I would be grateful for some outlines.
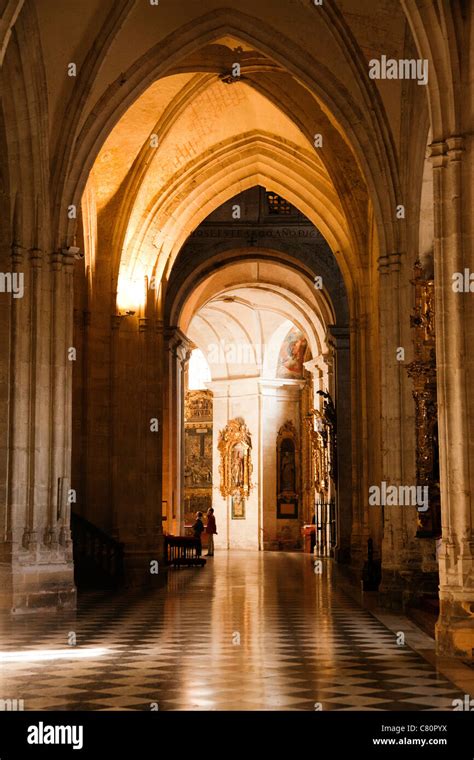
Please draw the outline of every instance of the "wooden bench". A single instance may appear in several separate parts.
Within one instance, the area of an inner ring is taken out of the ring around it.
[[[165,547],[167,563],[176,567],[183,566],[205,566],[206,560],[200,556],[198,556],[198,552],[200,544],[199,540],[193,537],[167,535],[165,538]]]

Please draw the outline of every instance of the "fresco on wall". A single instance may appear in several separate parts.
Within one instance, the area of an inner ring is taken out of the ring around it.
[[[302,379],[304,370],[303,364],[307,346],[307,342],[303,333],[296,328],[292,328],[286,336],[282,344],[279,355],[277,367],[277,377],[282,378]]]

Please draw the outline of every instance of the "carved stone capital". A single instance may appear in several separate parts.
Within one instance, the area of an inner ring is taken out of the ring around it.
[[[335,351],[348,350],[350,346],[350,331],[348,326],[344,326],[328,325],[328,342]]]
[[[62,270],[63,260],[63,255],[59,252],[53,252],[50,257],[51,266],[51,270],[55,272],[59,272]]]
[[[444,168],[447,164],[447,158],[446,153],[447,149],[447,145],[445,141],[437,141],[430,144],[428,148],[428,156],[431,162],[434,169]]]
[[[399,272],[401,267],[401,252],[391,252],[393,253],[386,254],[378,258],[378,270],[380,274],[390,274],[393,272]]]
[[[190,357],[192,351],[195,347],[195,344],[177,327],[170,327],[165,330],[165,339],[168,351],[177,359],[181,362],[184,369]]]
[[[43,251],[38,248],[33,248],[29,250],[30,257],[29,255],[30,265],[32,269],[39,269],[42,267],[43,259]]]
[[[457,136],[452,136],[446,139],[447,149],[447,155],[450,162],[456,162],[461,160],[464,149],[464,137],[459,135]]]
[[[24,263],[26,249],[22,246],[20,244],[14,243],[11,248],[11,255],[13,267],[14,269]]]
[[[123,319],[122,315],[114,314],[116,315],[111,315],[111,327],[112,331],[115,331],[119,329],[121,325]]]

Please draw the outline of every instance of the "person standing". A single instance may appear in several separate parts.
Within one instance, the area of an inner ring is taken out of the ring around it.
[[[211,506],[207,512],[207,516],[206,533],[208,537],[208,552],[207,556],[214,556],[214,535],[217,535],[216,525],[216,521],[214,515],[214,510]]]
[[[203,514],[200,510],[196,514],[196,520],[192,527],[194,538],[198,540],[198,546],[196,547],[196,551],[197,557],[201,557],[202,549],[201,534],[204,529],[204,525],[202,521]]]

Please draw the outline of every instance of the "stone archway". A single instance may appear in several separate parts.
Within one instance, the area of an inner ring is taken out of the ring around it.
[[[440,640],[446,651],[472,651],[472,472],[470,443],[473,412],[468,389],[472,358],[467,348],[473,315],[470,297],[453,293],[450,278],[470,265],[472,224],[469,206],[472,177],[472,114],[467,110],[472,88],[472,17],[464,5],[442,6],[410,0],[395,4],[386,28],[400,55],[415,50],[429,60],[431,73],[425,95],[408,85],[391,92],[368,79],[366,53],[379,42],[352,17],[329,4],[319,9],[297,2],[299,13],[289,20],[279,7],[256,8],[247,0],[237,9],[206,7],[204,15],[192,2],[170,12],[166,28],[151,28],[147,8],[122,0],[93,14],[92,3],[78,19],[73,6],[63,7],[63,39],[76,28],[79,77],[61,84],[56,72],[67,66],[70,50],[52,45],[44,6],[33,2],[6,4],[2,36],[2,260],[12,273],[25,276],[28,298],[1,309],[1,328],[12,349],[1,356],[2,404],[8,411],[1,461],[6,483],[2,504],[5,598],[24,604],[73,599],[66,493],[83,488],[86,506],[114,532],[120,524],[134,550],[138,567],[160,541],[160,480],[152,464],[161,452],[161,440],[147,436],[150,420],[161,418],[164,307],[172,264],[189,234],[219,204],[244,189],[261,182],[299,207],[325,234],[340,265],[348,296],[353,367],[359,389],[353,419],[356,439],[357,505],[361,547],[374,526],[365,504],[368,483],[388,478],[400,484],[412,478],[409,387],[393,356],[397,347],[409,345],[410,275],[416,252],[422,160],[419,154],[430,126],[434,173],[435,261],[443,517]],[[149,138],[157,128],[167,140],[183,122],[187,102],[195,109],[196,133],[206,114],[201,99],[217,92],[225,129],[210,140],[201,134],[157,185]],[[414,582],[405,566],[417,561],[410,518],[385,513],[391,597]],[[125,289],[157,277],[155,292],[138,293],[139,306],[116,307],[118,272],[125,274]],[[107,150],[128,156],[107,199]],[[230,85],[225,82],[238,48],[242,49],[242,78]],[[136,113],[152,95],[160,105],[161,120]],[[235,87],[246,93],[247,118],[231,109]],[[120,502],[123,493],[139,494],[140,506],[133,518]],[[250,119],[252,107],[265,101],[261,109],[275,129]],[[131,418],[127,419],[130,388],[144,391]],[[73,385],[69,348],[80,350]],[[31,568],[24,591],[20,573],[12,573],[24,564]],[[50,563],[56,569],[57,585],[44,583]],[[129,440],[118,447],[117,430],[128,427]],[[96,195],[88,177],[97,171],[101,191]],[[410,212],[403,222],[393,212],[399,203]],[[119,471],[126,460],[136,481]],[[144,463],[135,459],[134,447],[145,451]],[[86,29],[99,29],[91,45]],[[315,49],[314,40],[323,35],[327,43]],[[314,135],[324,135],[323,146],[316,148]],[[147,531],[153,537],[149,547],[141,539]]]
[[[200,328],[193,328],[195,316],[216,299],[220,305],[236,297],[243,307],[255,293],[277,305],[279,299],[288,304],[276,310],[302,327],[307,335],[315,330],[311,345],[312,394],[319,389],[329,391],[337,397],[345,424],[341,430],[339,455],[340,475],[338,506],[341,526],[337,555],[340,560],[348,562],[351,550],[351,537],[357,523],[357,517],[352,515],[351,463],[352,459],[350,422],[351,410],[348,309],[342,277],[328,245],[304,216],[288,240],[278,239],[263,225],[258,246],[239,247],[239,229],[234,229],[233,241],[225,242],[225,222],[221,222],[223,238],[215,237],[220,226],[215,222],[199,227],[181,251],[170,276],[165,307],[165,323],[173,336],[181,336],[182,355],[169,354],[171,363],[180,365],[171,374],[176,381],[180,378],[184,382],[183,368],[190,348],[196,346],[203,350],[220,339],[214,327],[212,333],[207,334],[209,321],[206,317]],[[278,420],[270,408],[275,401],[278,387],[285,384],[259,369],[249,375],[258,375],[261,391],[254,396],[264,406],[269,404],[265,419],[274,418],[275,422],[268,434],[272,437],[271,460],[275,458],[278,429],[287,419]],[[234,370],[222,365],[213,368],[218,382],[208,386],[213,388],[220,429],[224,426],[233,408],[237,416],[246,413],[231,402],[227,389]],[[257,472],[260,492],[264,487],[262,464],[268,456],[269,443],[259,439],[259,426],[255,418],[251,427],[257,434],[254,454],[260,463]],[[179,408],[172,408],[171,399],[184,391],[175,388],[166,407],[172,413],[169,430],[180,426]],[[171,500],[169,494],[171,490],[180,491],[179,483],[166,485],[166,479],[179,475],[179,468],[172,469],[171,463],[163,482],[168,504]],[[255,533],[256,546],[276,546],[283,543],[268,534],[259,541]],[[214,464],[214,490],[218,491],[219,472],[216,458]],[[315,288],[315,277],[321,274],[325,287],[318,292]],[[164,449],[170,449],[170,438],[164,430]],[[319,403],[319,397],[313,396],[308,409]],[[274,483],[270,486],[269,501],[274,500]],[[246,197],[246,193],[228,202],[229,209],[236,200]],[[244,228],[240,237],[244,241],[249,232]],[[177,441],[178,451],[174,461],[178,462],[181,443]],[[302,427],[302,419],[297,417],[298,430]],[[225,218],[225,206],[218,214]],[[218,429],[214,433],[216,451]],[[259,530],[264,530],[262,515]],[[312,515],[309,511],[305,518],[310,521]],[[286,393],[294,393],[289,384]],[[357,539],[353,539],[353,548],[357,546]],[[249,379],[247,385],[258,381]],[[269,388],[264,393],[262,384]]]

